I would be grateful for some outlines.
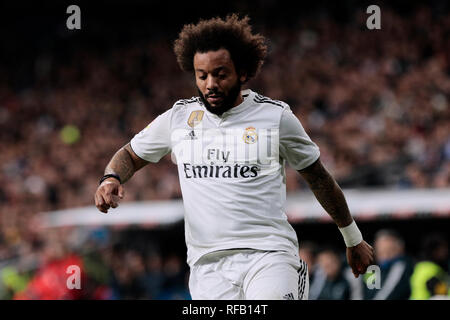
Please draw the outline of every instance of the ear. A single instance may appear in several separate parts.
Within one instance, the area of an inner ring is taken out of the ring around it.
[[[240,82],[243,83],[247,82],[248,78],[247,79],[247,74],[245,73],[241,73],[240,77],[239,78]]]

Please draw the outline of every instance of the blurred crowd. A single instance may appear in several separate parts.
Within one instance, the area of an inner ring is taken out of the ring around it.
[[[101,300],[134,299],[184,300],[191,298],[187,287],[188,276],[187,266],[180,251],[173,249],[167,252],[161,252],[160,240],[150,240],[146,230],[133,231],[134,237],[128,238],[125,232],[102,227],[88,230],[81,228],[68,228],[48,230],[40,239],[22,249],[21,256],[12,263],[4,264],[0,261],[0,299],[48,299],[52,300],[69,299],[90,299]],[[142,235],[137,240],[136,234]],[[77,271],[72,270],[75,265]]]
[[[191,299],[188,288],[189,270],[179,250],[169,250],[163,253],[161,240],[148,240],[148,230],[142,229],[133,230],[134,237],[127,237],[126,233],[102,227],[88,231],[80,229],[56,229],[46,233],[42,242],[35,243],[35,248],[23,248],[22,257],[12,264],[0,266],[0,299],[89,299],[104,300],[127,299],[185,300]],[[307,263],[309,280],[309,300],[403,300],[450,299],[450,258],[447,237],[440,233],[428,233],[423,236],[418,254],[413,256],[407,250],[403,236],[393,229],[381,229],[375,235],[373,243],[376,259],[374,265],[370,266],[366,273],[356,278],[347,263],[344,249],[328,244],[320,244],[307,240],[300,240],[299,256]],[[78,238],[68,247],[64,245],[68,238]],[[77,275],[71,270],[74,266],[80,269]]]
[[[67,241],[62,235],[59,249],[53,246],[54,239],[37,231],[34,220],[36,213],[65,208],[93,205],[93,195],[105,166],[113,154],[158,115],[168,109],[179,99],[197,95],[192,76],[180,71],[171,48],[173,39],[162,36],[156,36],[152,39],[139,39],[122,44],[112,42],[113,48],[93,49],[90,43],[57,53],[45,49],[34,54],[29,76],[32,81],[19,89],[8,83],[8,66],[0,66],[0,268],[8,262],[15,261],[12,269],[2,269],[3,298],[13,296],[27,287],[42,287],[51,275],[52,268],[61,268],[67,264],[53,265],[48,262],[64,258],[89,267],[89,261],[100,266],[93,277],[113,279],[109,286],[99,287],[97,297],[128,298],[186,297],[184,263],[178,255],[162,257],[156,249],[144,255],[130,249],[108,246],[99,255],[92,247],[92,257],[71,256]],[[314,18],[302,17],[294,25],[258,26],[258,30],[269,38],[270,53],[261,73],[247,85],[259,93],[288,103],[314,141],[319,145],[323,162],[342,187],[441,188],[450,187],[450,17],[450,13],[436,14],[426,7],[418,7],[405,17],[385,7],[382,12],[382,30],[368,31],[365,26],[367,15],[359,13],[344,23],[329,18],[325,13]],[[181,195],[175,164],[167,157],[160,162],[138,172],[126,185],[125,201],[179,199]],[[287,192],[297,192],[307,187],[294,170],[287,168]],[[339,265],[333,248],[313,256],[324,265]],[[321,286],[312,282],[311,293],[329,297],[335,294],[325,281]],[[24,270],[35,270],[32,274],[19,273],[23,265]],[[33,289],[26,289],[28,297],[34,297]],[[325,273],[337,273],[324,267]]]
[[[448,248],[448,242],[443,234],[436,233],[423,236],[420,251],[415,257],[410,256],[405,249],[405,241],[399,233],[391,229],[381,229],[376,234],[374,240],[375,258],[375,264],[369,267],[365,274],[356,278],[353,274],[351,269],[346,262],[345,253],[332,246],[319,246],[312,242],[306,241],[301,245],[299,253],[301,258],[306,261],[309,269],[310,287],[309,300],[403,300],[450,299],[450,278],[449,274],[450,258]]]

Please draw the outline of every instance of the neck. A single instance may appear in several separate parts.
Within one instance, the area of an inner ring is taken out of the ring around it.
[[[239,94],[236,99],[234,103],[233,107],[235,107],[239,105],[243,102],[243,99],[241,91],[240,90]]]

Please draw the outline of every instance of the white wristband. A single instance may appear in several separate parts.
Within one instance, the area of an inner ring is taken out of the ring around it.
[[[352,247],[357,245],[362,242],[363,238],[361,233],[357,226],[355,221],[353,219],[353,222],[349,225],[345,227],[339,229],[344,239],[344,241],[347,247]]]

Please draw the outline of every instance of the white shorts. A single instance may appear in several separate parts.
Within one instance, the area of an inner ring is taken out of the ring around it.
[[[283,251],[262,251],[251,249],[234,249],[214,252],[201,257],[191,268],[189,283],[192,300],[307,300],[309,288],[308,272],[306,263],[299,258]]]

